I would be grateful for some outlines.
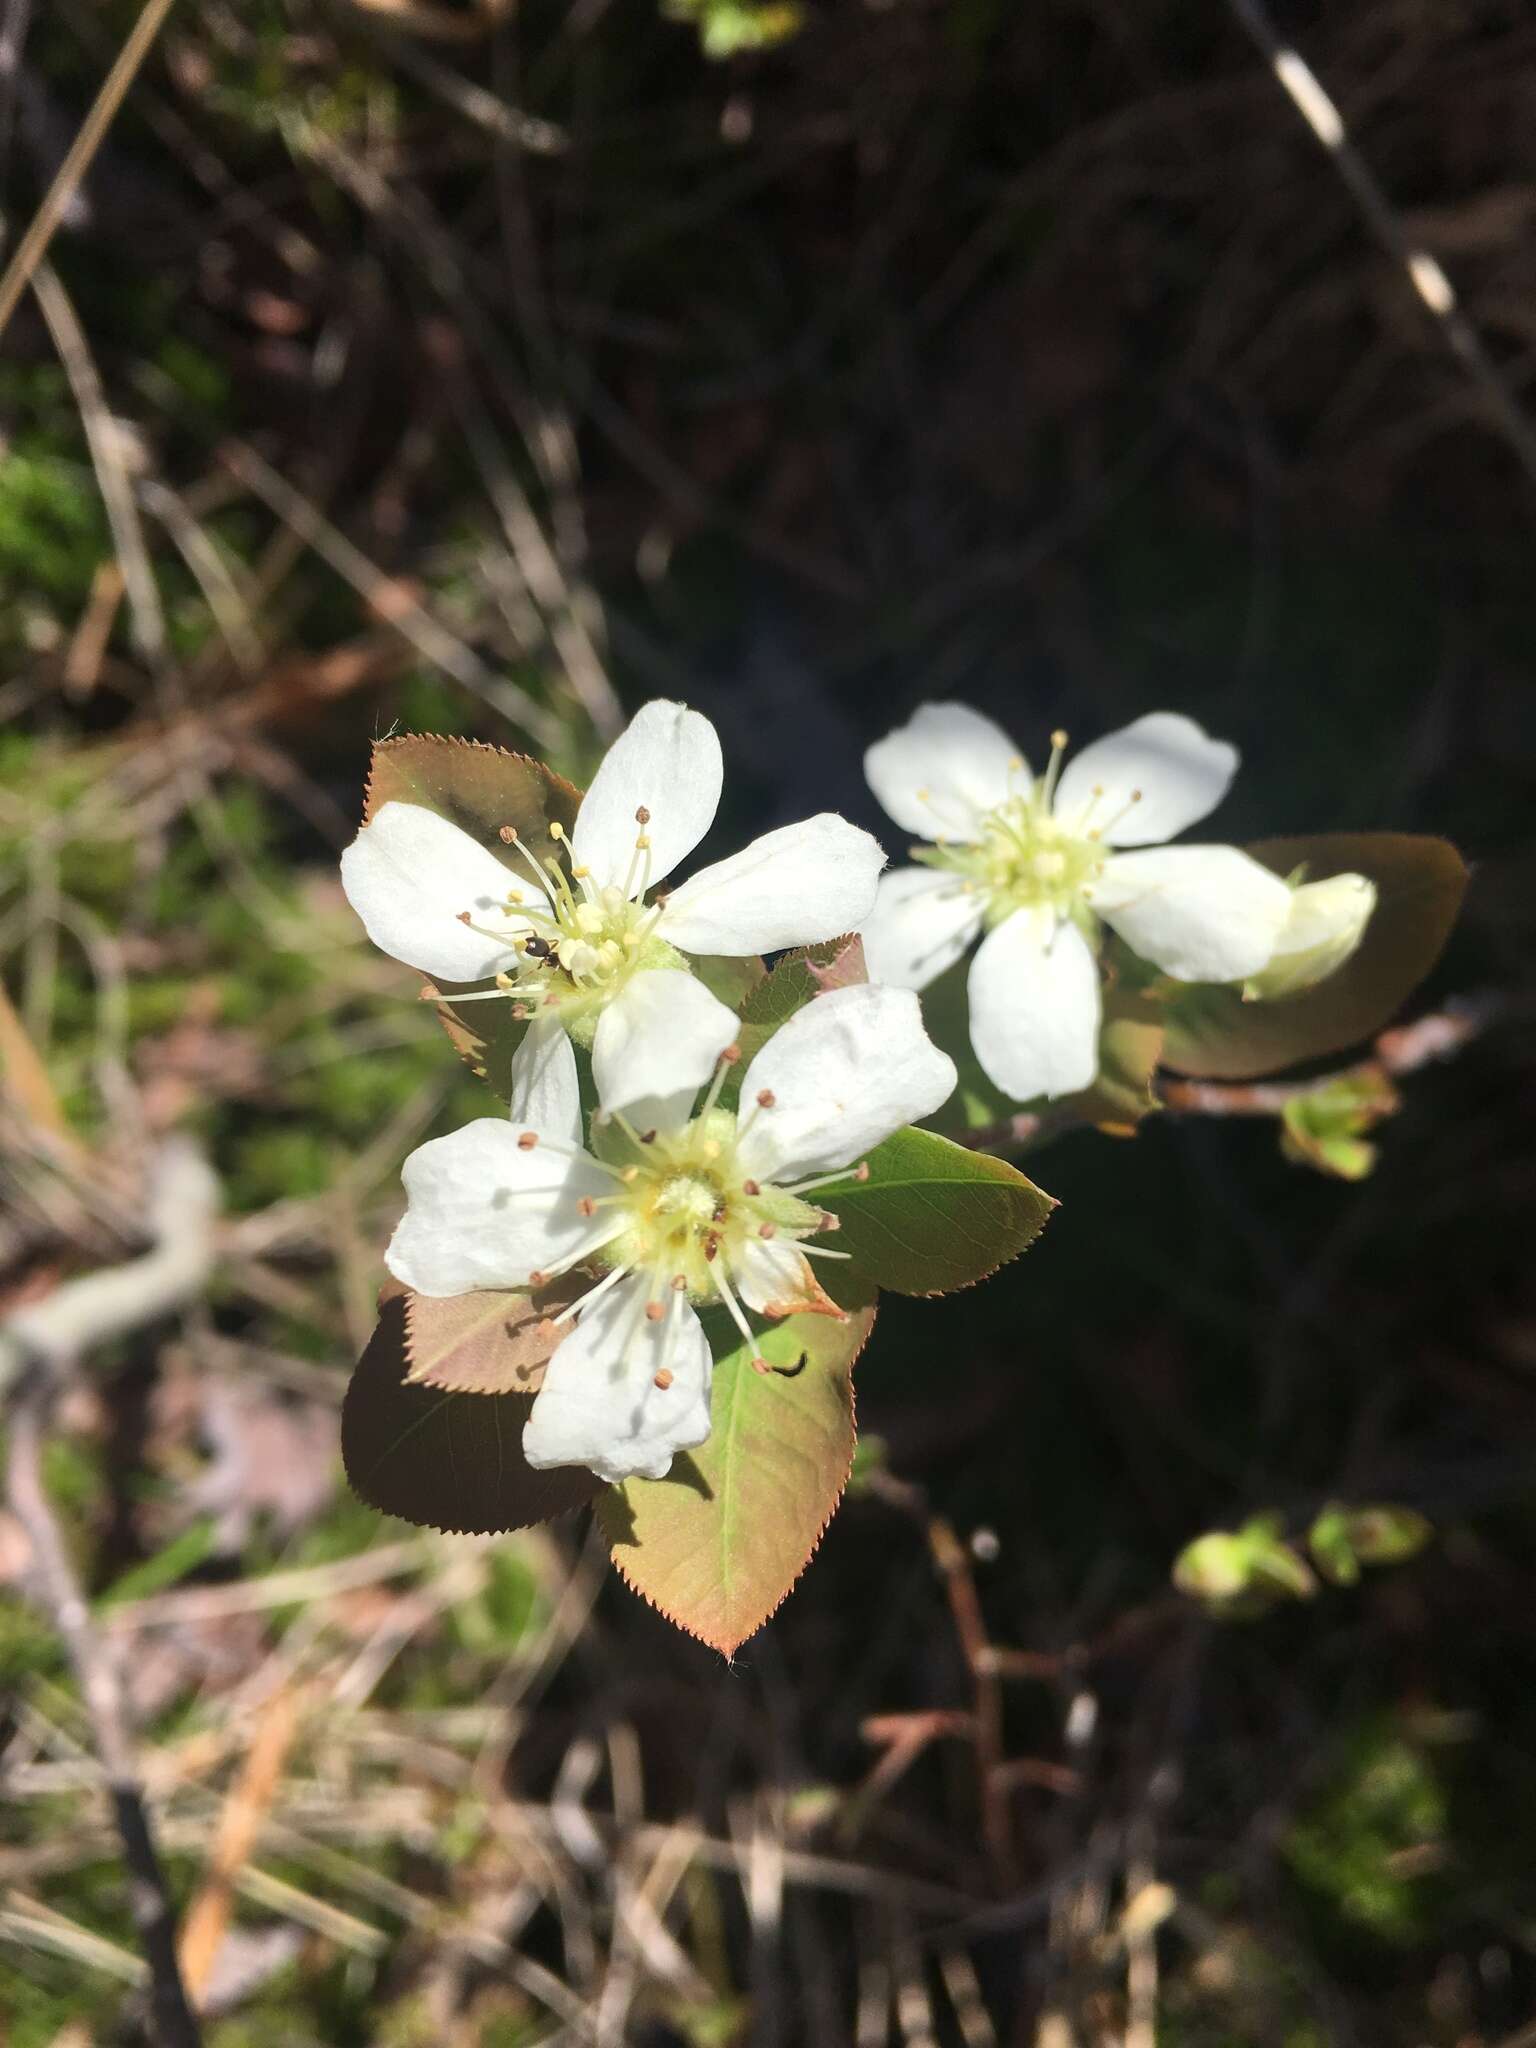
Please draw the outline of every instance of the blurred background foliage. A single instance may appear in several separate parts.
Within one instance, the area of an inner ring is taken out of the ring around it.
[[[10,1305],[137,1248],[145,1161],[166,1131],[195,1132],[223,1181],[216,1279],[189,1315],[92,1359],[61,1407],[45,1474],[103,1626],[124,1651],[177,1895],[216,1904],[202,1986],[216,2048],[548,2042],[1283,2046],[1513,2044],[1536,2012],[1532,1442],[1536,1427],[1530,938],[1535,920],[1532,477],[1220,0],[635,5],[593,0],[179,0],[7,331],[0,373],[1,1282]],[[628,1596],[579,1521],[487,1545],[381,1526],[340,1485],[335,1410],[372,1313],[404,1152],[483,1105],[403,973],[364,947],[335,881],[374,734],[422,728],[533,748],[580,780],[634,702],[684,694],[719,722],[730,772],[718,843],[830,804],[879,830],[858,750],[925,697],[962,695],[1037,750],[1168,704],[1240,742],[1245,762],[1221,835],[1387,827],[1448,833],[1477,868],[1469,915],[1423,1004],[1492,990],[1507,1014],[1455,1060],[1411,1076],[1366,1180],[1327,1180],[1282,1158],[1272,1121],[1157,1117],[1134,1143],[1078,1133],[1030,1160],[1063,1207],[1036,1252],[973,1296],[887,1306],[859,1377],[866,1445],[851,1498],[792,1600],[729,1670]],[[1518,7],[1367,3],[1286,13],[1413,237],[1443,259],[1510,392],[1527,390],[1536,335],[1536,33]],[[29,1592],[26,1534],[0,1518],[5,1819],[0,1824],[0,2005],[17,2048],[131,2039],[140,1968],[77,1691]],[[0,6],[0,201],[15,247],[139,9],[127,0]],[[1391,1566],[1226,1620],[1169,1581],[1197,1537],[1383,1502],[1428,1518],[1433,1542]]]

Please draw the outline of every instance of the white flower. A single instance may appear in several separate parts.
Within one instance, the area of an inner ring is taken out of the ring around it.
[[[1269,1000],[1302,993],[1336,972],[1356,952],[1377,902],[1377,887],[1364,875],[1347,873],[1293,887],[1289,912],[1270,960],[1262,971],[1244,981],[1244,1000]]]
[[[1237,765],[1237,751],[1177,713],[1152,713],[1087,747],[1062,769],[1065,734],[1054,734],[1048,771],[1036,779],[1009,737],[989,719],[959,703],[929,704],[866,753],[866,778],[894,821],[933,844],[912,850],[921,865],[885,875],[863,941],[871,979],[916,989],[925,987],[985,933],[968,975],[970,1030],[975,1053],[992,1082],[1016,1101],[1073,1093],[1090,1085],[1097,1072],[1101,1004],[1097,955],[1101,918],[1142,958],[1176,979],[1205,982],[1240,981],[1266,967],[1291,909],[1286,883],[1235,847],[1157,845],[1205,816],[1224,796]]]
[[[654,1069],[648,1037],[671,1034],[671,1018],[660,1004],[639,1027],[593,1121],[592,1151],[581,1149],[574,1063],[551,1070],[536,1122],[483,1119],[417,1149],[402,1170],[409,1204],[385,1256],[393,1275],[426,1296],[538,1286],[585,1262],[606,1270],[555,1322],[577,1321],[553,1353],[523,1436],[531,1466],[586,1465],[606,1481],[665,1475],[674,1454],[707,1438],[712,1357],[695,1305],[721,1304],[756,1351],[747,1310],[773,1318],[804,1310],[838,1313],[814,1279],[811,1260],[846,1256],[808,1241],[836,1222],[807,1197],[830,1183],[857,1177],[860,1156],[903,1125],[934,1112],[956,1084],[953,1064],[924,1035],[917,998],[905,991],[858,984],[819,996],[792,1017],[758,1053],[743,1078],[739,1112],[718,1106],[724,1060],[696,1113],[693,1100],[716,1061],[699,1045],[687,1080],[674,1060],[675,1091],[663,1102],[645,1101],[638,1083]]]
[[[661,999],[652,978],[686,969],[685,954],[744,956],[829,939],[859,928],[872,905],[884,854],[872,836],[830,812],[769,832],[732,857],[703,869],[657,904],[645,900],[701,840],[716,815],[723,775],[720,742],[708,719],[680,704],[657,699],[643,707],[598,768],[569,838],[570,866],[541,865],[508,826],[506,861],[451,822],[420,806],[386,802],[342,856],[343,887],[374,942],[394,957],[432,976],[463,984],[496,978],[485,998],[508,998],[539,1018],[513,1060],[514,1110],[540,1064],[548,1062],[556,1024],[591,1051],[599,1071],[635,1029],[635,1019]],[[696,983],[694,995],[672,988],[680,1030],[712,1037],[711,1060],[730,1042],[737,1020]],[[641,1093],[664,1092],[672,1049],[664,1035],[645,1034],[663,1061],[654,1082],[641,1076]]]

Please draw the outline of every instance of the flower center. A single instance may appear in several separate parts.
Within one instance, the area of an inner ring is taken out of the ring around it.
[[[593,1139],[595,1155],[620,1169],[622,1191],[615,1199],[625,1218],[624,1229],[596,1255],[602,1264],[652,1272],[660,1288],[670,1284],[696,1302],[733,1300],[732,1276],[752,1240],[779,1237],[796,1242],[827,1227],[824,1212],[790,1191],[756,1182],[742,1170],[737,1154],[741,1134],[750,1124],[754,1109],[738,1115],[711,1105],[682,1129],[662,1135],[636,1131],[626,1118],[614,1117],[598,1124]]]
[[[1091,927],[1090,889],[1108,859],[1102,836],[1125,812],[1106,819],[1103,789],[1095,788],[1092,800],[1068,828],[1054,813],[1055,791],[1068,735],[1058,730],[1051,735],[1051,759],[1044,775],[982,816],[977,838],[964,844],[941,839],[934,845],[911,848],[915,861],[958,874],[963,890],[983,898],[985,923],[993,928],[1021,908],[1044,908]],[[1131,805],[1141,800],[1138,790],[1130,796]]]
[[[494,993],[533,1008],[556,1006],[571,1037],[589,1045],[602,1009],[630,975],[641,968],[681,968],[682,956],[656,933],[662,907],[645,904],[651,864],[650,813],[643,805],[636,812],[638,831],[626,883],[598,885],[585,867],[573,863],[568,871],[556,857],[541,863],[512,826],[502,826],[499,837],[514,850],[537,888],[518,888],[515,874],[509,876],[509,889],[503,907],[512,929],[498,930],[460,912],[461,921],[504,941],[521,955],[516,973],[498,974]],[[557,821],[548,830],[558,844],[567,838]]]

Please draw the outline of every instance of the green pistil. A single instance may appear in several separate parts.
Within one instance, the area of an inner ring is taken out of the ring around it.
[[[661,1284],[678,1284],[697,1303],[725,1297],[719,1282],[730,1277],[752,1237],[779,1237],[795,1242],[823,1227],[822,1211],[797,1197],[750,1181],[736,1162],[738,1119],[733,1113],[713,1108],[675,1133],[651,1136],[618,1117],[595,1121],[593,1153],[626,1176],[619,1200],[626,1212],[626,1228],[596,1255],[602,1264],[642,1269],[658,1276]]]
[[[912,849],[915,861],[956,874],[962,887],[982,901],[984,921],[991,929],[1021,908],[1046,908],[1079,922],[1091,920],[1091,908],[1085,894],[1103,868],[1106,855],[1098,839],[1066,833],[1047,809],[1042,794],[1013,798],[985,816],[980,839],[970,843],[944,843]]]

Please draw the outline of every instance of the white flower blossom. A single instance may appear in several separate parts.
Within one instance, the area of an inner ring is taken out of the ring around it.
[[[1360,873],[1343,873],[1320,881],[1294,886],[1288,914],[1272,956],[1262,971],[1244,981],[1244,1000],[1272,1000],[1305,992],[1336,972],[1358,948],[1377,901],[1376,885]]]
[[[1016,1101],[1069,1094],[1090,1086],[1097,1072],[1101,1006],[1098,952],[1102,919],[1140,956],[1177,980],[1239,982],[1268,965],[1292,906],[1288,885],[1236,847],[1160,845],[1204,816],[1223,798],[1237,766],[1237,751],[1177,713],[1152,713],[1085,748],[1063,767],[1066,735],[1054,733],[1049,768],[1036,778],[1005,731],[961,703],[924,704],[908,723],[868,749],[864,766],[873,793],[898,825],[932,843],[912,850],[921,865],[885,875],[863,937],[869,973],[877,981],[921,990],[982,937],[969,972],[970,1033],[977,1058],[993,1083]]]
[[[804,1311],[839,1313],[815,1280],[812,1262],[846,1255],[810,1241],[837,1224],[811,1197],[829,1184],[859,1177],[861,1156],[903,1125],[934,1112],[955,1086],[954,1064],[926,1039],[915,995],[863,984],[824,993],[795,1014],[750,1062],[735,1111],[720,1106],[721,1085],[732,1064],[695,1045],[691,1075],[674,1059],[672,1094],[648,1099],[642,1085],[654,1069],[652,1037],[671,1035],[670,1012],[660,1003],[635,1029],[624,1056],[609,1070],[589,1149],[581,1148],[574,1066],[548,1069],[536,1121],[480,1120],[416,1150],[402,1169],[409,1205],[385,1255],[391,1273],[422,1295],[540,1286],[578,1265],[601,1268],[601,1276],[552,1321],[575,1325],[552,1353],[523,1438],[531,1466],[586,1465],[606,1481],[665,1475],[674,1454],[708,1438],[712,1358],[697,1306],[721,1304],[761,1364],[747,1311],[773,1318]],[[695,1112],[695,1097],[714,1067],[714,1078]]]
[[[513,1058],[513,1113],[528,1118],[538,1075],[571,1059],[565,1035],[591,1050],[600,1089],[604,1070],[620,1059],[631,1038],[655,1050],[657,1072],[639,1078],[640,1093],[665,1093],[671,1067],[708,1039],[711,1063],[733,1036],[735,1016],[686,973],[688,954],[738,957],[826,940],[859,928],[870,909],[885,855],[872,836],[830,812],[769,832],[735,855],[699,871],[659,903],[646,899],[700,841],[714,819],[724,779],[719,739],[707,718],[680,704],[657,699],[643,707],[600,765],[569,836],[569,866],[540,863],[509,826],[503,829],[505,859],[432,810],[394,800],[382,806],[342,856],[342,882],[371,939],[387,953],[429,975],[461,984],[495,978],[495,988],[456,1001],[507,998],[536,1019]],[[678,1039],[643,1029],[646,1016],[666,999]]]

